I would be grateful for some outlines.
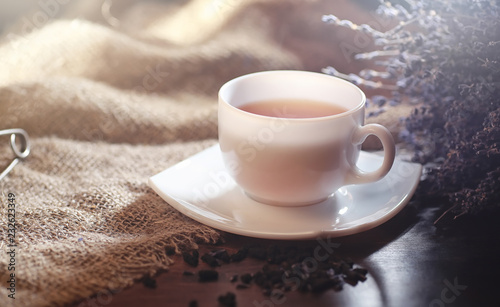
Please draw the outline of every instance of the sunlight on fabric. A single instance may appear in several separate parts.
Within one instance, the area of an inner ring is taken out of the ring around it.
[[[18,82],[20,80],[43,78],[49,75],[57,76],[64,67],[65,75],[74,75],[83,74],[88,70],[89,64],[99,59],[107,40],[105,34],[95,35],[96,26],[80,20],[74,20],[70,22],[64,21],[52,22],[41,28],[35,28],[29,33],[25,35],[11,33],[7,34],[7,43],[0,48],[0,56],[4,61],[0,76],[0,85]]]
[[[162,18],[153,23],[146,31],[155,37],[166,40],[179,45],[187,45],[200,42],[208,38],[218,30],[242,7],[243,7],[248,0],[192,0],[189,4],[185,5],[177,12],[173,15]]]

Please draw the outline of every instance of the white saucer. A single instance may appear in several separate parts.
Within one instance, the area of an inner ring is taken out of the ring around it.
[[[215,228],[235,234],[268,239],[310,239],[320,237],[334,237],[348,235],[368,230],[385,222],[397,214],[409,201],[419,182],[422,169],[420,164],[404,162],[397,159],[388,175],[377,182],[359,185],[350,185],[339,189],[328,199],[318,204],[301,207],[279,207],[262,204],[247,197],[229,176],[224,168],[218,143],[217,144],[149,178],[149,185],[169,204],[190,218]],[[382,158],[376,154],[361,152],[357,166],[366,171],[374,170],[381,164]]]

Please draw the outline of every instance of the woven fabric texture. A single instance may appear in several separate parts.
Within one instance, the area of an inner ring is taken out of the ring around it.
[[[202,243],[213,243],[222,239],[223,233],[185,217],[167,204],[146,185],[149,177],[217,142],[217,91],[223,83],[239,75],[263,70],[294,69],[318,71],[329,64],[345,72],[358,71],[366,64],[346,61],[338,42],[353,40],[348,30],[336,29],[321,22],[321,16],[336,10],[362,21],[370,16],[346,1],[244,0],[211,1],[207,0],[177,1],[54,1],[37,3],[2,30],[0,41],[0,129],[23,128],[30,134],[32,146],[32,154],[0,182],[0,306],[58,306],[126,287],[142,276],[168,268],[172,261],[164,251],[169,245],[180,252]],[[15,258],[9,255],[9,198],[15,198]],[[0,167],[6,166],[12,158],[7,136],[0,138]],[[395,109],[383,122],[396,133],[399,128],[397,118],[407,111]],[[15,273],[15,300],[8,297],[10,273]],[[16,272],[8,269],[13,258]]]

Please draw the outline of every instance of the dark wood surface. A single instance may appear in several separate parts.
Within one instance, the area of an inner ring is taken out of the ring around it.
[[[339,291],[329,290],[320,294],[306,293],[298,291],[285,292],[282,297],[271,297],[264,295],[262,289],[254,284],[246,289],[236,289],[237,284],[229,281],[234,274],[254,273],[263,267],[264,261],[248,258],[238,263],[224,264],[216,269],[219,273],[219,281],[200,283],[195,276],[184,276],[185,271],[196,272],[210,267],[201,261],[198,267],[194,268],[186,264],[179,255],[174,256],[175,262],[168,271],[155,276],[157,287],[152,289],[139,282],[112,295],[95,296],[80,302],[74,306],[143,306],[188,306],[191,301],[196,300],[199,306],[221,306],[216,299],[229,291],[236,294],[237,306],[396,306],[500,306],[500,284],[498,280],[500,269],[497,263],[500,255],[499,228],[493,216],[483,222],[475,220],[447,230],[436,229],[433,223],[439,213],[436,208],[423,207],[412,202],[391,220],[380,226],[362,233],[340,238],[323,238],[323,243],[335,245],[334,252],[353,259],[356,264],[368,270],[367,280],[354,286],[347,284]],[[286,246],[293,245],[314,248],[322,244],[318,240],[300,241],[279,241],[249,238],[225,233],[226,242],[218,246],[200,246],[200,253],[216,249],[224,248],[232,252],[245,245],[259,245],[264,247],[275,244]]]

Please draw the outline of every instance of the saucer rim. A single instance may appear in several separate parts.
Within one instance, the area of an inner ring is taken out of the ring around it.
[[[159,177],[163,173],[186,161],[194,158],[205,153],[210,150],[214,150],[214,147],[220,147],[217,143],[183,160],[148,178],[148,185],[169,205],[184,215],[200,223],[222,231],[238,235],[257,238],[279,240],[304,240],[323,237],[340,237],[347,236],[367,231],[383,224],[398,214],[409,202],[413,196],[418,186],[420,179],[423,167],[417,163],[400,160],[396,162],[409,164],[415,167],[416,174],[404,180],[412,180],[411,188],[405,192],[405,196],[387,212],[382,216],[371,222],[366,222],[350,227],[342,229],[325,229],[296,232],[271,232],[263,230],[250,229],[220,222],[199,213],[199,211],[189,209],[188,207],[193,206],[199,208],[197,205],[170,195],[161,189],[155,182],[155,178]],[[374,153],[362,151],[364,155],[379,159],[381,157]],[[246,195],[242,192],[245,197],[253,202],[257,202]],[[317,206],[318,204],[308,205],[311,206]],[[226,218],[220,214],[219,217]],[[260,204],[265,206],[267,204]]]

